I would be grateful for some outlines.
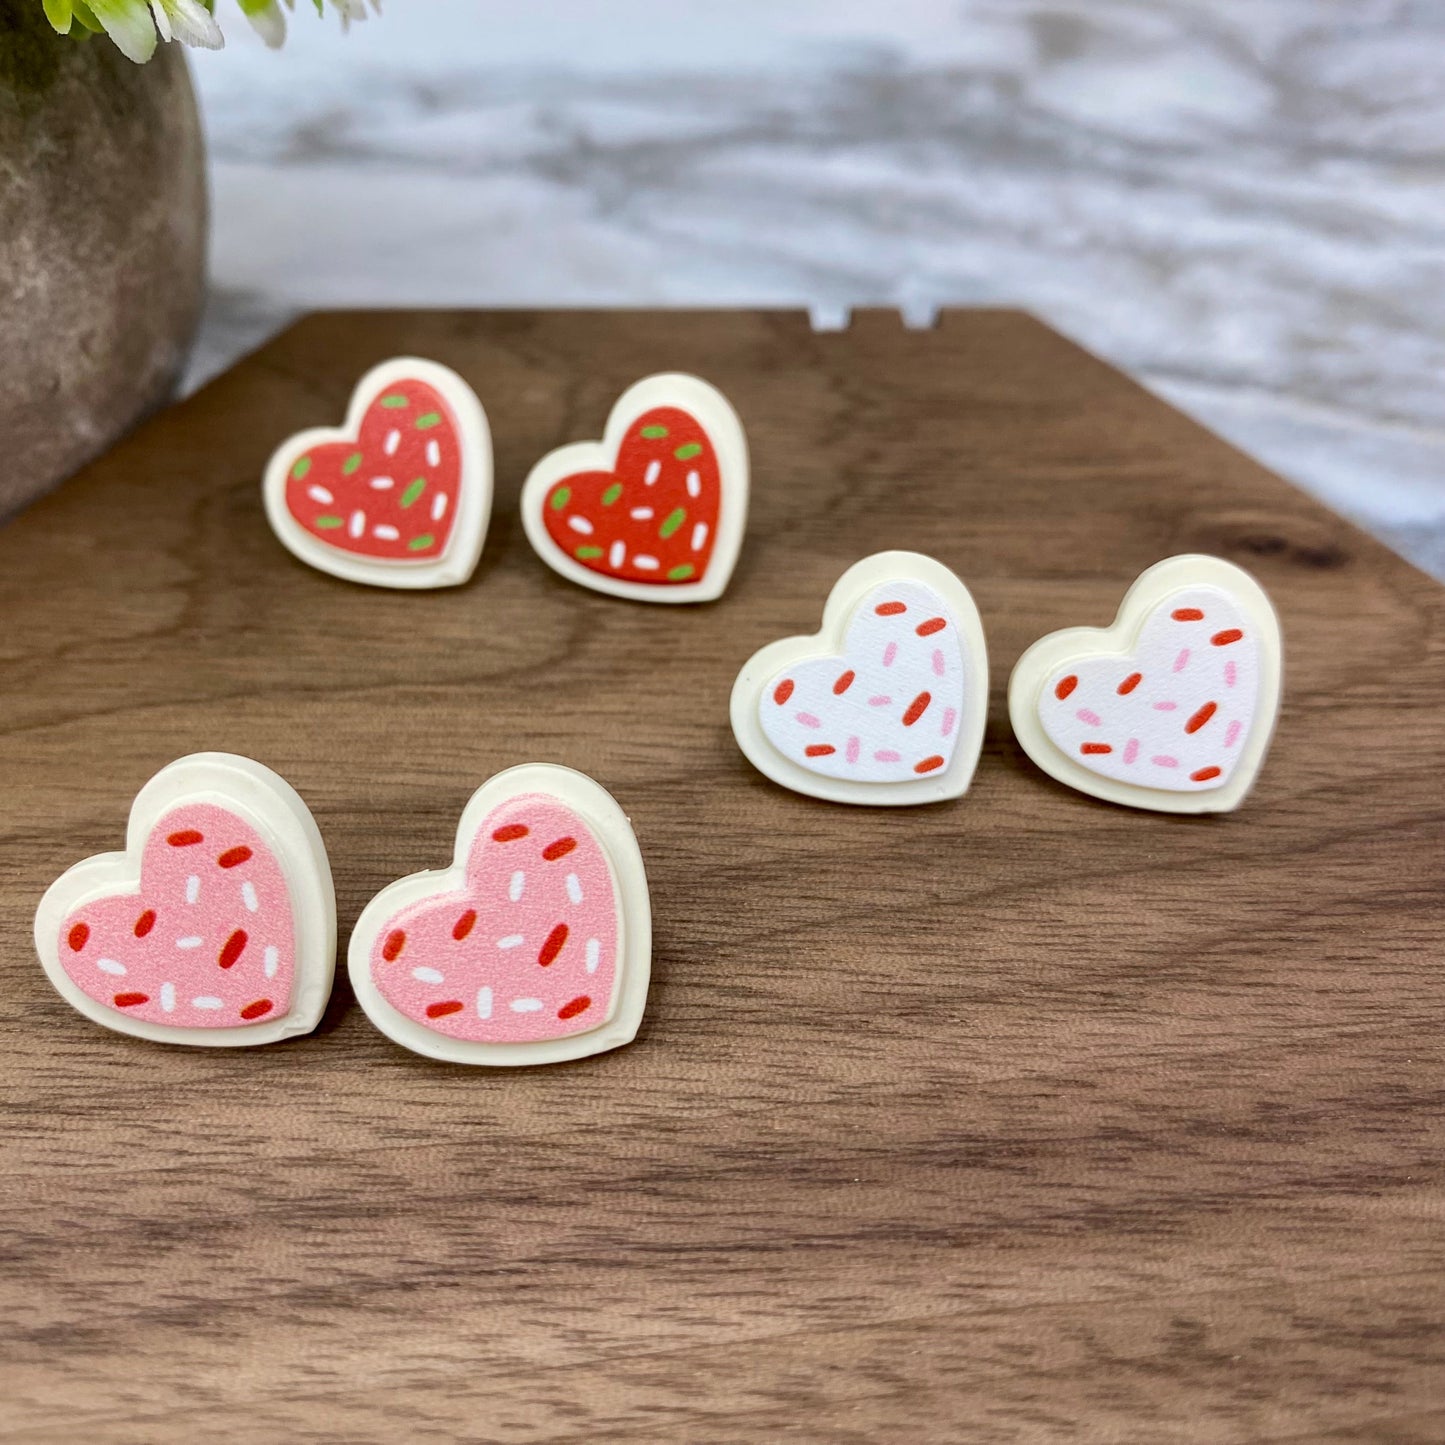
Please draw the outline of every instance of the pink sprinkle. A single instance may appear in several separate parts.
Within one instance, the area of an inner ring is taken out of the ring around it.
[[[1241,721],[1236,719],[1229,723],[1224,742],[1224,746],[1229,749],[1236,743],[1243,729]]]
[[[855,736],[850,736],[847,743],[845,755],[846,759],[849,764],[856,764],[859,758],[860,746],[860,740]]]
[[[951,735],[956,721],[957,713],[953,707],[947,707],[944,712],[941,731],[941,736],[946,738]]]
[[[889,750],[880,750],[875,752],[874,757],[876,761],[887,763],[894,763],[901,760],[901,755],[895,751]]]
[[[1151,761],[1154,765],[1167,768],[1175,768],[1179,766],[1177,758],[1167,755],[1160,755],[1152,757]]]
[[[1175,673],[1181,672],[1187,666],[1190,656],[1190,649],[1184,648],[1180,652],[1176,658],[1172,668]]]
[[[796,715],[796,720],[802,725],[811,729],[816,729],[821,727],[821,721],[815,716],[806,712],[801,712]]]
[[[1172,711],[1177,709],[1177,703],[1170,701],[1162,701],[1153,705],[1155,710],[1164,711]]]
[[[932,664],[934,673],[940,677],[944,676],[945,670],[945,660],[941,649],[934,649],[932,656]]]
[[[1237,669],[1236,664],[1232,659],[1225,664],[1224,675],[1227,686],[1234,687],[1237,682]]]
[[[1077,718],[1092,727],[1098,727],[1102,725],[1102,720],[1097,714],[1086,708],[1080,708],[1076,714]]]
[[[883,695],[876,695],[868,699],[868,704],[873,707],[888,706],[892,704],[892,700],[891,696]]]
[[[1123,754],[1123,762],[1127,765],[1132,764],[1136,761],[1139,751],[1140,745],[1137,738],[1131,738],[1125,747]]]
[[[885,649],[882,660],[883,666],[887,667],[891,666],[896,658],[898,647],[896,641],[890,641]]]

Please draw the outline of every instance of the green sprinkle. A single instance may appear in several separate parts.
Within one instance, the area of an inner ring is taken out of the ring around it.
[[[686,510],[680,507],[673,510],[664,520],[659,529],[659,534],[663,539],[670,538],[683,524],[686,519]]]
[[[408,550],[419,551],[432,546],[435,540],[433,534],[427,533],[418,536],[407,542]]]
[[[314,525],[319,528],[324,529],[331,529],[340,528],[343,524],[342,518],[332,515],[321,515],[316,518]]]
[[[387,409],[396,409],[403,408],[409,405],[409,399],[403,394],[389,394],[381,398],[380,405]]]
[[[295,462],[291,471],[292,478],[298,481],[304,479],[311,469],[312,462],[310,456],[303,456]]]
[[[703,449],[700,443],[693,442],[682,445],[675,450],[674,455],[679,460],[686,461],[700,454]]]
[[[347,475],[353,474],[360,466],[363,459],[362,454],[358,451],[349,455],[342,466],[342,472]]]
[[[619,499],[623,492],[623,487],[621,483],[614,483],[605,490],[601,497],[602,505],[611,506]]]
[[[407,508],[414,504],[426,488],[426,481],[422,478],[416,478],[401,494],[399,501],[400,507]]]
[[[652,439],[662,438],[668,436],[668,428],[661,425],[651,425],[641,428],[640,434],[643,438]]]
[[[565,486],[557,489],[552,495],[550,502],[552,508],[559,511],[566,507],[571,499],[571,489]]]
[[[689,564],[683,564],[672,568],[666,574],[668,579],[677,581],[684,580],[692,576],[694,572],[693,566]]]
[[[586,560],[598,558],[603,555],[603,549],[598,546],[589,546],[578,547],[575,554],[579,559]]]
[[[418,429],[429,429],[440,424],[441,420],[440,414],[436,412],[428,412],[415,419],[414,426]]]

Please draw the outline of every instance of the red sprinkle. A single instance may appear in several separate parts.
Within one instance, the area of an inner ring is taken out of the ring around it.
[[[556,960],[568,938],[569,928],[565,923],[558,923],[549,933],[538,955],[538,964],[544,967],[548,966]]]
[[[584,995],[573,999],[562,1007],[558,1012],[558,1018],[564,1020],[569,1019],[585,1011],[591,1004],[590,997]]]
[[[204,835],[198,831],[193,830],[182,830],[168,835],[167,840],[168,844],[175,847],[184,847],[196,845],[204,841]]]
[[[875,609],[876,614],[882,616],[889,616],[901,614],[907,610],[906,604],[895,601],[879,604]]]
[[[1171,614],[1174,620],[1181,621],[1197,621],[1204,619],[1204,613],[1201,609],[1193,607],[1177,608]]]
[[[790,679],[784,679],[776,687],[773,694],[774,702],[778,705],[784,705],[791,696],[794,690],[794,682]]]
[[[904,714],[902,721],[905,726],[911,726],[921,718],[931,702],[931,693],[924,691],[917,695]]]
[[[153,929],[157,916],[155,910],[147,909],[139,917],[134,926],[134,935],[139,938],[145,937]]]
[[[833,691],[835,695],[841,695],[849,689],[855,679],[855,672],[851,668],[840,675],[833,685]]]
[[[516,824],[510,824],[496,829],[492,835],[494,841],[505,843],[528,836],[529,830],[526,825]]]
[[[382,953],[383,961],[392,962],[401,954],[406,942],[406,935],[404,930],[397,929],[388,934],[383,946]]]
[[[430,1018],[440,1018],[463,1010],[465,1006],[463,1002],[456,1000],[432,1003],[426,1007],[426,1015]]]
[[[455,940],[460,941],[466,938],[472,930],[477,916],[475,909],[468,909],[459,917],[452,930],[452,935]]]
[[[567,836],[556,840],[544,848],[542,852],[543,859],[547,861],[554,861],[572,852],[578,846],[575,837]]]
[[[823,757],[833,754],[836,750],[834,746],[823,744],[816,744],[805,747],[805,756],[812,757]]]
[[[1077,676],[1071,674],[1060,680],[1055,688],[1055,696],[1061,701],[1067,699],[1077,687],[1078,681]]]
[[[245,948],[248,941],[248,936],[245,930],[237,929],[230,935],[219,954],[218,960],[219,966],[223,969],[230,969],[240,957]]]
[[[1241,640],[1244,634],[1241,629],[1234,628],[1221,631],[1213,635],[1211,639],[1212,644],[1216,646],[1225,646]]]
[[[1193,772],[1190,776],[1191,780],[1197,782],[1204,782],[1220,776],[1222,770],[1216,766],[1209,766]]]
[[[1118,695],[1128,695],[1137,687],[1142,680],[1142,672],[1133,672],[1118,685],[1117,691]]]
[[[259,1018],[272,1010],[273,1004],[270,999],[263,998],[252,1002],[241,1009],[240,1014],[241,1018],[248,1020]]]
[[[240,845],[224,851],[217,859],[218,866],[224,869],[230,869],[247,861],[253,856],[252,851],[248,846]]]
[[[146,993],[133,992],[116,994],[113,1001],[115,1006],[123,1008],[145,1004],[149,1001],[149,997]]]
[[[934,755],[924,759],[915,765],[914,772],[921,774],[928,773],[944,765],[944,758],[939,755]]]
[[[1089,742],[1081,745],[1081,753],[1085,755],[1102,755],[1111,753],[1113,750],[1111,745],[1105,743]]]
[[[942,617],[933,617],[920,624],[916,629],[917,635],[924,637],[929,636],[943,629],[947,624],[946,619]]]
[[[85,947],[90,935],[90,928],[83,922],[78,922],[70,928],[67,938],[68,943],[72,951],[79,952]]]
[[[1199,731],[1210,720],[1217,710],[1217,704],[1211,700],[1199,708],[1190,718],[1184,727],[1187,734],[1193,734]]]

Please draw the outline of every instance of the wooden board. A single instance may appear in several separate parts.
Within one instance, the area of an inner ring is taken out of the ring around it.
[[[1031,318],[1004,311],[949,313],[924,333],[883,312],[820,336],[796,313],[375,313],[315,315],[141,432],[0,534],[2,845],[0,1433],[30,1441],[395,1441],[1437,1441],[1445,1434],[1441,1083],[1445,590]],[[343,980],[315,1037],[253,1053],[169,1050],[106,1033],[67,1010],[32,959],[29,918],[45,884],[78,856],[120,845],[131,794],[164,762],[199,748],[243,751],[280,770],[311,803],[333,856],[342,932],[386,880],[448,859],[458,809],[480,779],[526,759],[562,760],[597,776],[630,810],[649,865],[657,927],[651,1008],[636,1045],[550,1071],[471,1072],[407,1055],[369,1027]],[[1133,814],[1064,790],[1030,766],[1008,734],[1007,669],[1036,635],[1074,621],[1106,622],[1138,570],[1188,549],[1214,552],[1251,567],[1278,601],[1287,638],[1286,701],[1274,754],[1245,809],[1220,820]],[[766,639],[815,628],[828,586],[857,557],[888,546],[932,552],[967,578],[981,606],[995,667],[989,733],[974,789],[962,803],[924,811],[843,809],[785,793],[752,771],[732,743],[725,706],[736,669]],[[366,591],[306,570],[271,539],[257,480],[278,437],[340,416],[355,376],[397,351],[433,356],[466,374],[489,407],[497,442],[498,507],[474,583],[435,596]],[[568,586],[529,554],[514,508],[521,477],[544,449],[598,433],[612,398],[640,374],[695,369],[724,387],[747,421],[756,466],[750,534],[729,595],[707,609],[646,608]]]

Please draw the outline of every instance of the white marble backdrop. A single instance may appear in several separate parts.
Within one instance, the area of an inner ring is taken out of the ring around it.
[[[302,2],[286,52],[265,53],[231,13],[229,50],[196,61],[215,162],[214,293],[192,381],[214,372],[298,310],[319,305],[804,304],[835,318],[853,304],[891,303],[922,317],[940,303],[1004,302],[1025,305],[1445,578],[1445,7],[1437,0],[608,0],[387,0],[387,13],[342,37]]]

